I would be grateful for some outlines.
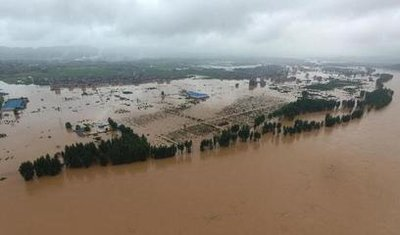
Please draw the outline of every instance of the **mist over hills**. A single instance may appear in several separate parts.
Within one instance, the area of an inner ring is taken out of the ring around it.
[[[0,60],[7,60],[30,61],[48,61],[52,60],[67,61],[78,60],[91,59],[95,59],[99,57],[99,51],[96,47],[80,46],[67,46],[45,47],[40,47],[36,48],[28,47],[10,47],[0,46]]]
[[[159,54],[149,55],[145,57],[141,56],[141,52],[133,49],[120,47],[116,48],[104,48],[100,49],[92,46],[62,46],[40,47],[12,47],[0,46],[0,61],[17,61],[24,62],[32,61],[55,62],[88,61],[94,62],[99,61],[109,62],[118,61],[128,61],[147,60],[159,62],[163,60],[168,61],[184,61],[188,63],[219,63],[228,62],[244,64],[264,63],[283,64],[293,64],[306,62],[329,63],[361,65],[382,66],[393,69],[400,69],[400,57],[391,56],[383,57],[350,57],[346,56],[340,57],[332,57],[290,58],[286,57],[234,56],[207,54],[185,54],[175,57]]]

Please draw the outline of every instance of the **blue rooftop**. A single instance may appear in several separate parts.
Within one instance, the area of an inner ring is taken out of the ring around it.
[[[21,109],[25,109],[28,101],[26,98],[18,98],[14,99],[8,99],[3,105],[1,110],[4,111],[11,111]]]
[[[202,93],[191,91],[186,91],[186,93],[189,98],[200,99],[204,99],[209,98],[209,95],[205,94],[206,93]]]

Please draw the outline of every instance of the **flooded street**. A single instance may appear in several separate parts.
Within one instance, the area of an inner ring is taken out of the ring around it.
[[[175,158],[127,165],[63,171],[61,175],[44,178],[27,183],[16,173],[15,164],[1,165],[8,178],[0,183],[0,234],[8,235],[19,234],[219,234],[300,234],[308,235],[333,234],[398,234],[400,230],[400,128],[398,124],[400,113],[400,73],[394,73],[395,77],[386,85],[395,91],[392,103],[382,110],[369,112],[360,120],[332,128],[280,139],[269,135],[262,137],[258,143],[239,143],[230,148],[203,152],[196,151],[191,155],[179,155]],[[76,113],[61,119],[50,119],[51,131],[56,127],[63,130],[65,120],[76,121],[83,119]],[[99,120],[113,114],[118,105],[112,111],[106,110],[102,116],[89,116],[95,112],[86,111],[90,119]],[[75,141],[76,137],[72,133],[63,132],[51,140],[69,138],[69,142]],[[18,153],[19,146],[24,146],[30,143],[28,137],[21,136],[21,145],[14,142],[13,151]],[[30,124],[30,128],[46,131],[46,127]],[[202,106],[184,112],[198,112]],[[233,98],[220,106],[232,104]],[[209,88],[204,88],[205,92],[213,93]],[[228,89],[234,90],[234,81]],[[6,130],[7,134],[13,132],[11,128]],[[97,109],[103,109],[100,102]],[[213,104],[219,104],[216,98]],[[31,99],[30,105],[36,101]],[[41,150],[31,150],[36,153]]]

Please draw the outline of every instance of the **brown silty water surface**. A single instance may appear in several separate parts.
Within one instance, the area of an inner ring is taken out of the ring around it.
[[[400,114],[400,76],[397,72],[394,79],[386,85],[395,91],[393,102],[383,110],[368,112],[362,120],[333,128],[281,139],[266,135],[257,143],[239,143],[230,148],[178,156],[176,158],[121,166],[95,167],[88,169],[66,171],[61,175],[26,183],[16,174],[9,174],[7,180],[0,182],[0,234],[291,234],[400,234],[400,126],[397,121]]]

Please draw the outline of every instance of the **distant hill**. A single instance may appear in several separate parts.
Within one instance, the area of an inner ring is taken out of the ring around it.
[[[69,60],[67,61],[75,60],[79,60],[98,57],[99,51],[98,49],[93,47],[77,46],[60,46],[56,47],[40,47],[36,48],[26,47],[0,47],[0,60],[55,60]]]

